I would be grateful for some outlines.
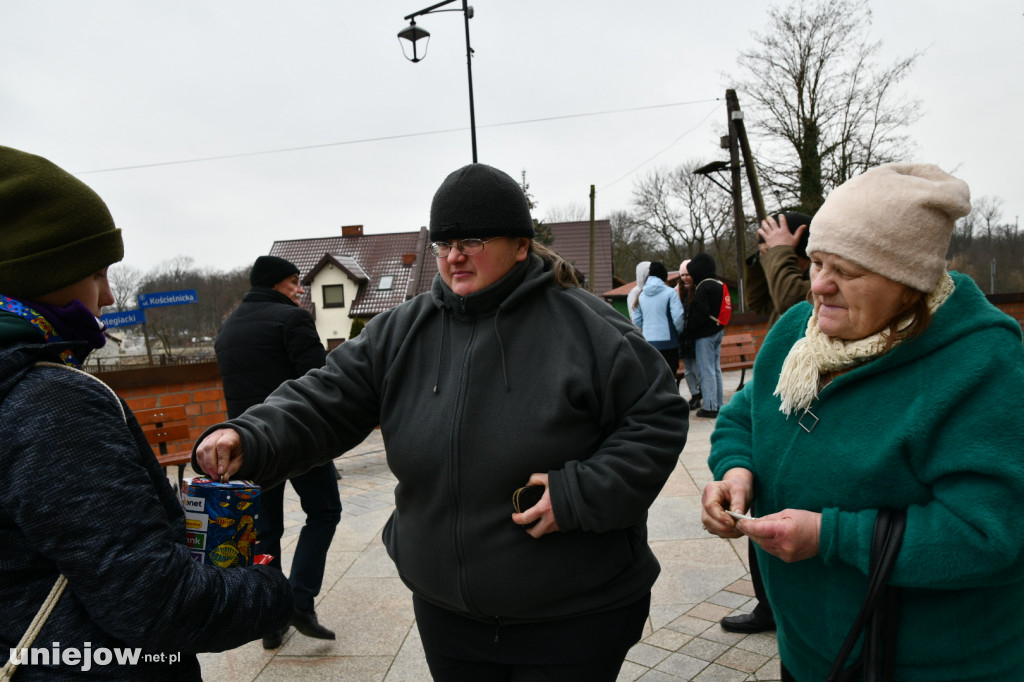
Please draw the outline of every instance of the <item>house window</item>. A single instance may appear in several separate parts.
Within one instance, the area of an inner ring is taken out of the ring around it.
[[[381,277],[378,287],[378,290],[388,290],[392,289],[393,285],[393,281],[394,277],[390,275],[386,275]]]
[[[323,308],[332,308],[345,307],[344,285],[340,284],[322,286]]]

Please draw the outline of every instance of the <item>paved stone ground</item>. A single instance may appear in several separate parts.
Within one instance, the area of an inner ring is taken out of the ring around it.
[[[378,430],[359,446],[336,460],[344,512],[330,551],[323,589],[316,608],[320,620],[339,634],[336,641],[313,640],[290,629],[281,648],[265,652],[258,641],[226,652],[200,655],[205,679],[229,682],[315,680],[349,680],[355,682],[425,682],[430,680],[413,615],[410,593],[401,582],[381,543],[381,531],[392,510],[395,480],[386,465],[383,443]],[[702,530],[700,522],[700,491],[711,478],[706,466],[713,421],[691,415],[690,434],[676,469],[650,512],[650,542],[662,566],[662,573],[653,590],[651,612],[643,639],[631,650],[618,678],[620,682],[728,682],[780,680],[775,634],[739,635],[723,631],[717,622],[724,616],[752,609],[753,593],[746,562],[746,541],[715,539]],[[286,494],[286,534],[283,545],[285,569],[289,567],[293,546],[305,517],[290,486]],[[726,373],[727,401],[739,379],[739,373]]]

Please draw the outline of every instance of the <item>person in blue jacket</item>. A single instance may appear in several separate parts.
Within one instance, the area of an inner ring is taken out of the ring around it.
[[[661,262],[651,262],[648,278],[638,298],[638,304],[631,312],[633,323],[641,329],[645,339],[660,352],[674,374],[679,367],[679,335],[684,327],[684,309],[677,292],[666,284],[668,277],[667,270]]]

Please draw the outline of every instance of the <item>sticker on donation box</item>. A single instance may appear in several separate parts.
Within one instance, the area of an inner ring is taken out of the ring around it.
[[[184,479],[181,496],[185,511],[186,539],[193,558],[201,563],[223,567],[252,565],[255,553],[256,533],[256,521],[259,512],[261,488],[250,481],[231,481],[223,483],[206,478]]]

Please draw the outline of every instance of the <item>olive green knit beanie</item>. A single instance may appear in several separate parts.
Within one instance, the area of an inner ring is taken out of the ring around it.
[[[93,190],[76,178],[44,158],[0,145],[0,294],[27,300],[58,290],[75,283],[123,258],[123,246],[120,230],[116,228],[107,206]]]

